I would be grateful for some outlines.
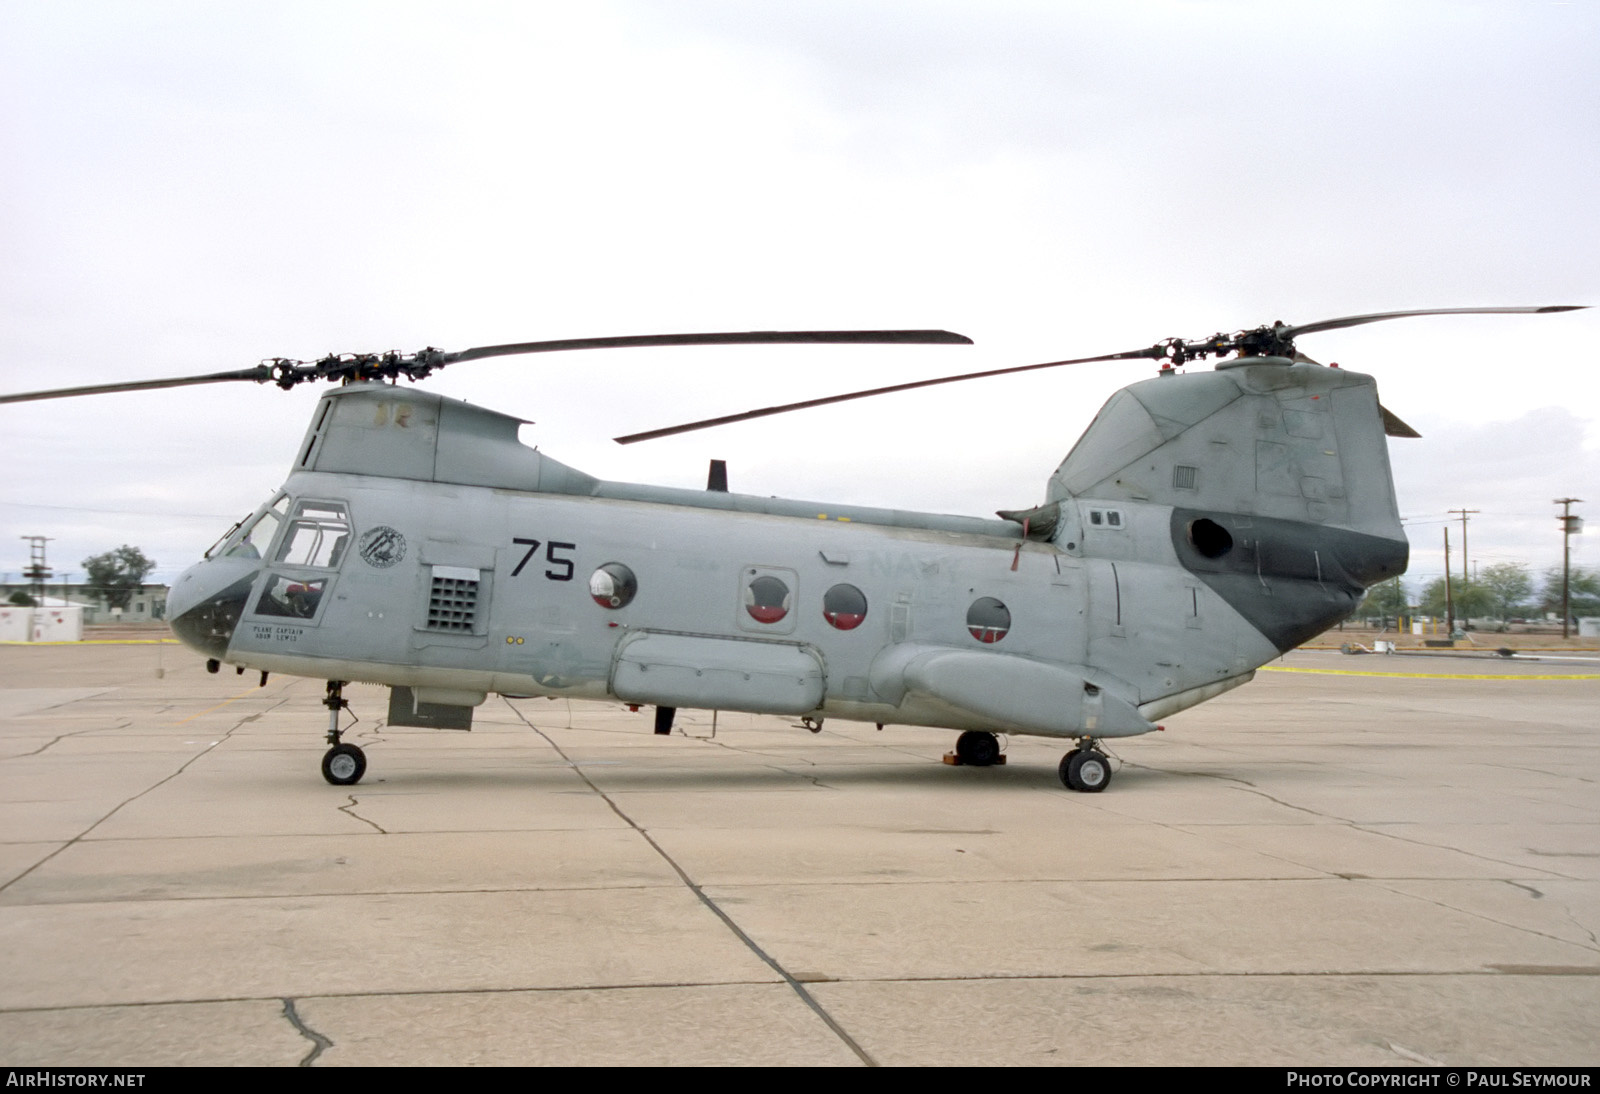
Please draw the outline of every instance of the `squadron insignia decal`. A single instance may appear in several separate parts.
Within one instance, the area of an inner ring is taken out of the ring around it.
[[[362,536],[359,546],[359,552],[364,561],[376,568],[385,569],[395,565],[404,559],[406,552],[406,542],[404,536],[394,528],[384,525],[380,525],[369,530]]]

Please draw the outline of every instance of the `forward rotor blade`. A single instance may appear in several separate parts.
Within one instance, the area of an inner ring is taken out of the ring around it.
[[[898,384],[753,410],[614,438],[618,444],[631,444],[746,420],[891,393],[981,378],[1077,364],[1139,358],[1159,358],[1165,356],[1165,347],[1156,346],[1136,351],[1004,368]]]
[[[273,373],[270,367],[262,365],[249,369],[194,376],[78,387],[7,395],[0,395],[0,404],[71,397],[97,394],[160,389],[232,381],[246,381],[265,382],[272,379]]]
[[[1586,309],[1586,305],[1573,306],[1550,306],[1426,309],[1375,313],[1331,319],[1283,329],[1280,336],[1290,340],[1305,334],[1351,327],[1399,318],[1434,315],[1471,314],[1533,314],[1554,313]]]
[[[481,347],[441,354],[441,364],[499,356],[584,349],[746,344],[971,344],[971,340],[959,334],[941,330],[890,330],[886,331],[770,331],[647,335],[552,340]]]
[[[801,344],[972,344],[966,336],[943,330],[884,330],[876,331],[776,331],[670,334],[553,340],[479,347],[447,353],[431,348],[415,355],[332,355],[314,363],[278,361],[282,372],[266,364],[251,369],[186,377],[86,386],[0,396],[0,404],[86,395],[158,389],[241,380],[261,382],[273,381],[286,388],[313,379],[393,379],[402,373],[416,380],[436,368],[456,362],[501,356],[584,349],[665,346],[796,343]]]

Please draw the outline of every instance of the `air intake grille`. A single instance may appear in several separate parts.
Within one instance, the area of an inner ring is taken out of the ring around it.
[[[435,575],[432,579],[426,626],[429,630],[472,633],[475,627],[479,584],[477,580],[446,577]]]

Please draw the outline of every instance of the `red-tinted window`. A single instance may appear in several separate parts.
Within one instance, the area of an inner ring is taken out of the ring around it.
[[[973,637],[982,643],[990,644],[1000,641],[1011,628],[1011,616],[1009,610],[1001,601],[991,597],[985,597],[977,600],[972,604],[967,615],[967,626]]]
[[[860,625],[867,615],[867,599],[855,585],[839,584],[829,589],[823,598],[823,613],[826,620],[836,629],[848,631]]]
[[[791,608],[791,595],[787,584],[775,577],[764,575],[751,580],[745,588],[745,607],[750,616],[761,623],[770,624],[778,622],[785,618]]]

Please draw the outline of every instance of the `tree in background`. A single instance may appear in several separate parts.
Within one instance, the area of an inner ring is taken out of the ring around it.
[[[1488,614],[1492,603],[1490,595],[1481,583],[1465,582],[1458,578],[1452,578],[1450,584],[1454,618],[1459,623]],[[1429,583],[1422,592],[1419,609],[1424,614],[1443,619],[1447,614],[1445,578],[1441,577]]]
[[[101,594],[110,607],[125,610],[132,598],[141,588],[145,578],[155,567],[156,563],[143,554],[141,550],[128,544],[82,561],[86,570],[88,584]]]
[[[27,592],[20,590],[16,590],[11,593],[7,602],[15,606],[26,607],[35,607],[36,605],[32,596]]]
[[[1406,590],[1398,578],[1372,586],[1354,615],[1365,618],[1380,617],[1385,628],[1392,624],[1398,625],[1398,617],[1408,614],[1409,609]]]
[[[1574,616],[1600,614],[1600,573],[1583,567],[1573,566],[1570,571],[1569,582],[1570,610]],[[1543,574],[1543,585],[1539,604],[1542,611],[1560,616],[1562,601],[1562,566],[1556,565],[1546,569]]]
[[[1487,597],[1490,613],[1502,621],[1513,615],[1519,615],[1532,597],[1533,587],[1532,577],[1526,565],[1514,562],[1501,562],[1488,567],[1480,574],[1476,581]]]
[[[1435,579],[1424,586],[1418,601],[1418,608],[1421,613],[1430,616],[1442,618],[1446,613],[1447,600],[1446,595],[1446,583],[1444,577]]]

